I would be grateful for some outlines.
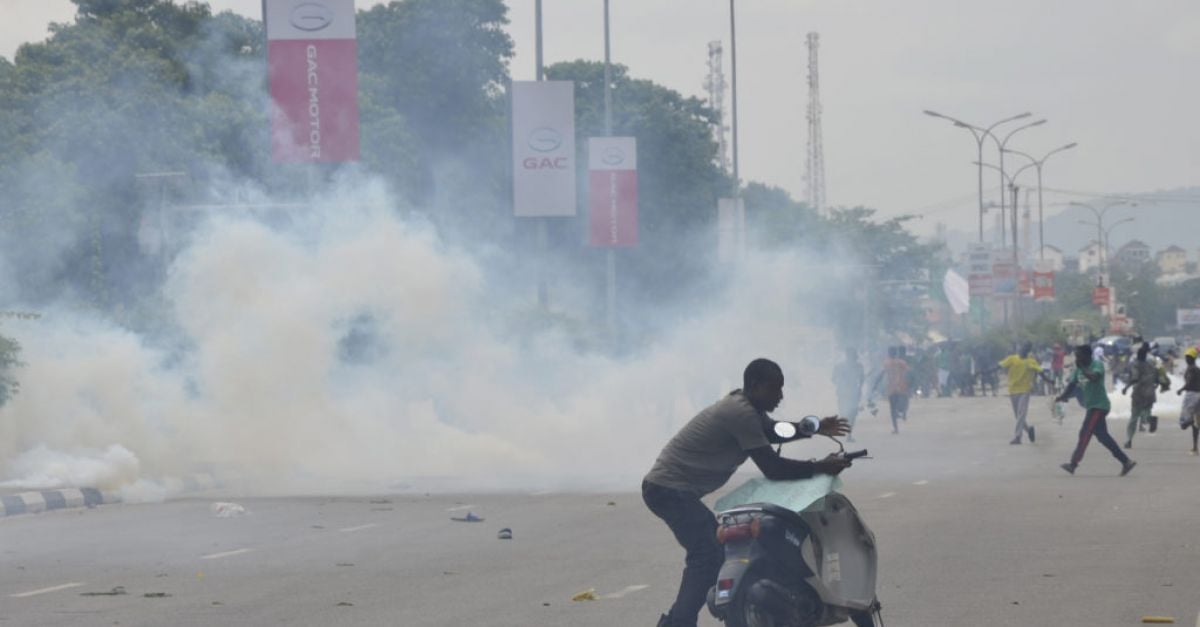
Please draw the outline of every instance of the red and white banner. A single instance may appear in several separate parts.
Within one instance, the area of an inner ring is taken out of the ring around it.
[[[1101,307],[1105,307],[1110,304],[1111,296],[1110,288],[1104,287],[1096,287],[1093,291],[1093,296],[1092,300],[1094,305]]]
[[[511,93],[512,108],[514,216],[522,217],[562,217],[576,215],[576,167],[574,113],[574,83],[570,81],[513,81]]]
[[[272,150],[275,161],[294,162],[337,162],[358,160],[360,155],[359,136],[356,29],[354,0],[264,0],[268,46],[269,89],[272,101]]]
[[[589,176],[590,244],[597,247],[632,247],[638,244],[638,188],[636,139],[632,137],[605,137],[601,138],[589,138]]]
[[[1055,300],[1055,283],[1054,285],[1055,273],[1052,271],[1045,272],[1037,271],[1033,271],[1033,297],[1035,301],[1051,301]]]

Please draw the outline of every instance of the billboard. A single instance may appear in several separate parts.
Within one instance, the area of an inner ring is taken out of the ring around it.
[[[1001,261],[994,261],[992,269],[994,296],[1002,298],[1015,298],[1018,294],[1018,282],[1017,269],[1014,263],[1010,260],[1003,260]]]
[[[1033,271],[1033,297],[1035,301],[1055,301],[1055,289],[1054,282],[1055,274],[1052,270],[1047,272]]]
[[[576,215],[576,163],[574,113],[574,83],[570,81],[513,81],[511,87],[514,215],[518,217],[567,217]]]
[[[356,30],[354,0],[264,0],[264,8],[268,42],[268,80],[272,106],[272,154],[277,162],[335,162],[359,160],[359,131]]]
[[[636,139],[632,137],[589,138],[589,197],[590,245],[600,247],[632,247],[638,243],[638,189]]]
[[[1193,326],[1200,325],[1200,308],[1177,308],[1177,326],[1181,327],[1186,326]]]
[[[992,264],[992,250],[985,244],[978,243],[968,245],[968,283],[971,297],[979,297],[991,295],[993,291]]]

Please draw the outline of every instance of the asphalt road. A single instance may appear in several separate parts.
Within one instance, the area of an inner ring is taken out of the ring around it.
[[[494,626],[569,625],[582,627],[652,625],[673,598],[683,555],[664,525],[646,511],[633,487],[625,494],[380,495],[371,497],[231,498],[247,509],[248,515],[217,519],[209,508],[216,497],[143,505],[117,505],[0,519],[0,625],[311,625]],[[1075,477],[1057,469],[1073,448],[1081,416],[1074,408],[1061,427],[1051,421],[1044,399],[1035,398],[1031,410],[1038,427],[1038,443],[1010,446],[1012,419],[1006,397],[978,399],[916,400],[900,435],[891,435],[883,416],[861,418],[858,444],[873,454],[844,473],[845,490],[876,533],[880,549],[880,594],[887,626],[1117,626],[1141,624],[1143,615],[1174,616],[1177,625],[1200,625],[1200,537],[1196,528],[1200,459],[1185,454],[1191,443],[1169,418],[1156,436],[1139,435],[1131,454],[1140,464],[1128,477],[1118,478],[1119,464],[1094,441]],[[784,450],[795,458],[824,455],[828,443],[801,443]],[[597,601],[571,601],[573,594],[594,589]],[[469,511],[486,519],[477,523],[451,522]],[[1113,419],[1109,427],[1120,438],[1126,421]],[[512,540],[497,539],[501,527],[512,528]],[[718,624],[705,615],[701,625]]]

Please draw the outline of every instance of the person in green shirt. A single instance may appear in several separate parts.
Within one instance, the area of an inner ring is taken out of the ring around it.
[[[1028,407],[1035,374],[1042,376],[1045,380],[1050,381],[1037,360],[1030,356],[1032,344],[1027,342],[1021,346],[1019,354],[1010,354],[999,362],[999,366],[1007,369],[1009,394],[1016,423],[1015,435],[1010,444],[1018,445],[1022,443],[1022,435],[1027,433],[1031,443],[1035,441],[1035,428],[1027,424]]]
[[[1111,407],[1105,387],[1104,367],[1102,361],[1093,359],[1091,346],[1081,345],[1075,350],[1076,368],[1066,389],[1057,397],[1056,402],[1063,402],[1073,397],[1077,388],[1081,388],[1083,392],[1083,403],[1086,408],[1086,413],[1081,428],[1078,442],[1070,461],[1059,466],[1064,470],[1073,475],[1093,435],[1122,465],[1120,476],[1126,476],[1137,463],[1126,456],[1107,430],[1106,417]]]

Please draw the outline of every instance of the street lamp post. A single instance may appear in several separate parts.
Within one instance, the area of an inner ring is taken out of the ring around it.
[[[1005,196],[1004,184],[1005,180],[1004,174],[1005,170],[1004,155],[1008,141],[1017,133],[1023,130],[1045,124],[1047,120],[1044,118],[1036,121],[1025,124],[1014,129],[1005,135],[1003,140],[997,140],[999,151],[999,168],[1001,175],[1001,208],[1002,214],[1007,206]],[[1015,216],[1016,210],[1017,200],[1014,195],[1012,198],[1012,209],[1014,213],[1013,221],[1015,225],[1016,220]]]
[[[1013,271],[1019,276],[1020,271],[1018,230],[1016,204],[1019,186],[1015,183],[1020,174],[1033,165],[1031,164],[1025,165],[1010,176],[997,166],[980,162],[974,162],[981,167],[986,167],[998,170],[1002,178],[1002,185],[1007,184],[1014,200],[1011,228],[1012,232],[1012,255]],[[1018,292],[1015,296],[1017,318],[1021,317],[1020,299],[1021,295]],[[1007,303],[1005,313],[1007,319]]]
[[[1044,260],[1044,234],[1042,169],[1045,162],[1049,157],[1059,152],[1071,149],[1077,146],[1077,143],[1073,142],[1048,152],[1039,160],[1023,152],[1005,149],[1003,152],[1007,152],[1019,155],[1028,159],[1036,168],[1038,182],[1039,220],[1039,259]]]
[[[1102,209],[1098,209],[1089,204],[1075,201],[1071,201],[1068,205],[1082,207],[1091,211],[1096,218],[1095,222],[1079,221],[1085,224],[1096,226],[1098,235],[1097,244],[1100,249],[1097,253],[1101,256],[1099,260],[1101,275],[1107,274],[1108,268],[1108,252],[1104,237],[1105,231],[1103,227],[1103,220],[1106,213],[1113,208],[1122,205],[1137,206],[1136,204],[1124,199],[1119,199],[1106,204]]]
[[[978,163],[983,164],[983,148],[984,138],[990,136],[999,146],[999,141],[990,131],[1002,124],[1031,116],[1030,111],[1000,120],[985,128],[972,125],[952,117],[929,110],[924,110],[923,113],[930,116],[947,120],[951,122],[956,126],[969,130],[977,142],[978,156]],[[983,191],[983,167],[981,164],[978,169],[979,236],[979,241],[983,243],[983,216],[984,212]]]

